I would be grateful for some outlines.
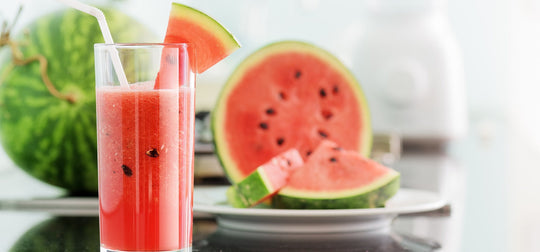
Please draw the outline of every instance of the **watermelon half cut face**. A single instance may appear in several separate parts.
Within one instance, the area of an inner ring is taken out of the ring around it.
[[[233,73],[223,88],[213,113],[212,125],[216,152],[231,182],[237,183],[266,161],[288,149],[297,148],[304,159],[309,156],[322,140],[328,139],[334,141],[344,148],[354,150],[364,155],[369,155],[371,147],[371,131],[368,107],[359,83],[343,64],[328,52],[311,44],[295,41],[284,41],[269,45],[257,51],[244,60]]]

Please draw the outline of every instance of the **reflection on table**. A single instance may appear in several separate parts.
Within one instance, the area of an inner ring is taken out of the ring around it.
[[[441,247],[437,242],[399,234],[391,231],[387,229],[369,232],[336,233],[326,234],[284,234],[248,232],[219,228],[207,238],[194,242],[194,251],[209,252],[246,252],[295,251],[360,251],[364,252],[377,251],[432,251]]]
[[[366,252],[375,251],[433,251],[441,247],[438,242],[402,234],[386,229],[368,232],[357,232],[322,234],[275,234],[252,232],[245,232],[228,229],[219,228],[212,218],[195,219],[194,226],[193,251],[207,252],[290,251],[358,251]],[[9,250],[14,252],[35,251],[99,251],[99,217],[65,217],[53,217],[37,224],[24,233]]]
[[[24,233],[9,250],[13,252],[53,251],[99,251],[99,217],[53,217],[37,224]]]

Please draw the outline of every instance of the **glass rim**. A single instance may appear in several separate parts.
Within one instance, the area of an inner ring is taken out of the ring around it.
[[[189,47],[191,43],[184,43],[186,42],[178,43],[156,43],[152,42],[150,43],[115,43],[111,44],[105,43],[96,43],[94,44],[94,48],[104,48],[108,47],[123,48],[135,48],[154,47],[178,47],[176,48],[185,47]]]

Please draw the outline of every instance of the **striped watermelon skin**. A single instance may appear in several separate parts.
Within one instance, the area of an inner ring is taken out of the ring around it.
[[[75,99],[73,103],[54,97],[47,89],[40,76],[39,63],[35,62],[22,66],[14,66],[10,55],[0,61],[1,72],[0,87],[0,141],[8,155],[18,166],[34,177],[47,183],[66,189],[73,194],[97,194],[97,161],[95,87],[93,52],[93,44],[104,42],[95,17],[73,10],[63,10],[40,18],[26,28],[29,32],[28,44],[21,48],[25,58],[41,53],[48,61],[48,75],[53,84],[60,93],[73,95]],[[124,14],[113,10],[104,10],[115,42],[147,42],[155,37],[152,33]]]

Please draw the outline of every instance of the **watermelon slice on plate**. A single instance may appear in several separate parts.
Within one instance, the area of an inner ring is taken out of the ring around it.
[[[229,202],[233,207],[244,208],[254,206],[273,196],[280,189],[286,185],[291,174],[299,167],[303,165],[303,160],[299,153],[296,149],[291,149],[271,159],[271,160],[260,166],[243,180],[237,184],[231,186],[227,191],[227,197]]]
[[[240,47],[240,45],[234,36],[218,22],[204,13],[188,6],[177,3],[172,3],[165,39],[163,43],[189,43],[194,47],[196,62],[192,60],[192,65],[197,73],[202,73],[212,66],[226,57]]]
[[[364,155],[370,154],[372,138],[369,111],[361,87],[349,70],[335,57],[325,50],[307,43],[296,41],[281,41],[266,46],[247,57],[232,74],[224,86],[213,112],[212,125],[215,149],[225,171],[232,183],[237,183],[243,179],[261,164],[288,149],[296,148],[305,159],[310,155],[322,140],[329,139],[348,149],[354,150]]]
[[[279,191],[272,201],[273,205],[278,208],[309,209],[332,209],[355,208],[367,208],[382,207],[399,189],[400,177],[399,173],[361,155],[355,151],[345,150],[333,142],[325,140],[317,147],[304,166],[296,170],[290,178],[288,184]]]

